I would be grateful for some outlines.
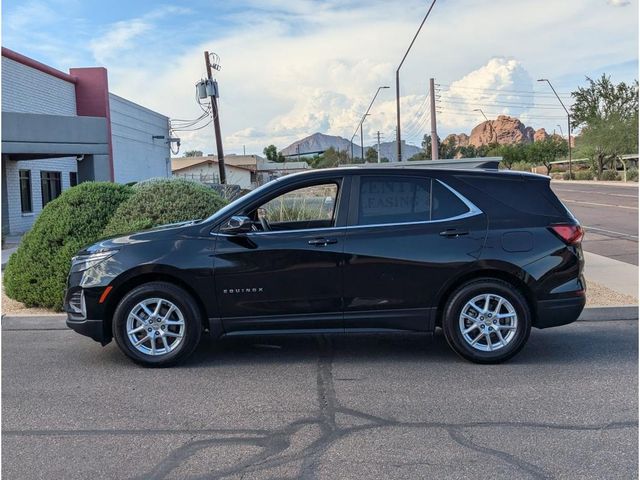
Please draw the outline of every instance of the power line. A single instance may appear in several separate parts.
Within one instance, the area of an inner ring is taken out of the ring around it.
[[[459,89],[475,90],[486,91],[490,91],[507,93],[526,94],[536,95],[543,96],[548,96],[554,98],[556,97],[548,93],[535,91],[514,90],[510,90],[495,88],[486,88],[476,87],[460,86],[456,85],[452,88]],[[437,84],[438,87],[446,87],[451,88],[453,84]],[[569,93],[559,93],[559,95],[569,97],[573,94]]]

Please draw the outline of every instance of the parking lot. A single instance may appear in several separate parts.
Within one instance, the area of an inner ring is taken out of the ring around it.
[[[442,335],[372,335],[239,338],[221,341],[204,341],[188,363],[173,369],[145,369],[128,362],[112,343],[106,349],[64,328],[62,320],[36,319],[18,321],[3,319],[2,375],[3,473],[6,478],[234,478],[506,478],[638,478],[637,321],[581,321],[565,327],[534,332],[522,354],[504,365],[482,366],[463,361],[450,351]]]

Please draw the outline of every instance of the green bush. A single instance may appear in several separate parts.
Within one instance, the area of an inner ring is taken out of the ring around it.
[[[565,180],[574,180],[576,179],[576,175],[575,173],[571,174],[567,171],[566,171],[562,173],[562,179]]]
[[[630,181],[637,182],[639,177],[638,173],[638,169],[632,168],[627,170],[627,181]]]
[[[104,236],[113,236],[142,230],[165,224],[196,219],[206,218],[226,204],[225,200],[212,189],[198,183],[182,179],[157,179],[138,183],[132,187],[133,193],[126,201],[121,204],[104,231]]]
[[[613,181],[620,180],[620,178],[618,175],[617,171],[613,170],[606,170],[604,171],[603,171],[601,176],[601,180],[609,181]]]
[[[531,170],[534,165],[528,162],[520,161],[519,161],[512,163],[511,170],[518,171],[531,172]]]
[[[592,180],[594,179],[594,175],[592,171],[590,170],[580,170],[573,173],[575,180]]]
[[[44,307],[61,311],[66,280],[69,272],[71,258],[78,250],[102,237],[103,230],[120,204],[130,196],[132,188],[107,182],[86,182],[63,192],[57,199],[47,203],[30,231],[26,233],[18,249],[10,258],[4,274],[4,286],[8,296],[31,307]]]

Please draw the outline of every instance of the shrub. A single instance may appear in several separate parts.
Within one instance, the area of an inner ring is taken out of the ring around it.
[[[567,171],[562,173],[562,179],[565,180],[569,180],[576,179],[576,175],[575,173],[571,174]]]
[[[582,170],[580,171],[574,172],[574,178],[577,180],[592,180],[594,179],[594,175],[592,171],[590,170]]]
[[[630,181],[637,182],[639,177],[638,173],[638,169],[632,168],[627,170],[627,181]]]
[[[617,171],[613,170],[606,170],[604,171],[603,171],[601,176],[601,180],[609,181],[613,181],[620,180],[620,178],[618,175]]]
[[[18,249],[10,258],[5,270],[4,285],[8,296],[31,307],[35,306],[61,310],[65,285],[69,271],[71,257],[83,247],[98,240],[102,236],[102,232],[119,205],[129,197],[132,190],[128,187],[106,182],[86,182],[63,192],[57,199],[47,203],[30,231],[26,233]]]
[[[519,161],[512,163],[511,170],[518,171],[531,172],[532,167],[534,167],[534,165],[528,162],[520,161]]]
[[[196,219],[206,218],[226,204],[225,200],[220,197],[214,190],[198,183],[182,179],[159,179],[137,183],[133,188],[133,193],[126,201],[121,204],[104,231],[105,236],[112,236],[146,229],[165,224]]]

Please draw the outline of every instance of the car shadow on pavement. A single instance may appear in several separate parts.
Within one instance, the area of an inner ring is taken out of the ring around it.
[[[334,361],[360,362],[364,363],[405,362],[444,363],[456,362],[466,364],[470,363],[458,357],[450,348],[439,329],[435,334],[407,334],[403,333],[383,334],[285,335],[261,335],[226,338],[215,340],[205,337],[192,356],[176,368],[219,368],[228,365],[249,365],[253,363],[263,363],[283,364],[316,361],[320,344],[330,344]],[[532,330],[528,343],[520,353],[504,364],[507,365],[579,364],[597,363],[604,359],[611,361],[628,359],[630,355],[637,356],[637,322],[580,322],[571,326],[544,330]],[[614,324],[627,324],[625,328],[605,328]],[[120,355],[115,348],[112,356]]]

